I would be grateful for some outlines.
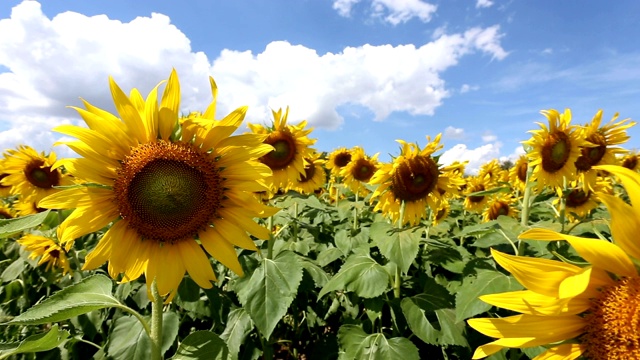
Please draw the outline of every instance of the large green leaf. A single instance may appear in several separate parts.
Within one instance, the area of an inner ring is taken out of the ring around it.
[[[408,360],[419,359],[419,355],[417,347],[409,340],[405,338],[399,337],[388,339],[381,333],[377,333],[368,335],[359,326],[353,325],[344,325],[339,329],[338,336],[343,353],[343,359],[358,359],[395,360],[399,359]]]
[[[117,359],[130,359],[134,360],[138,359],[142,360],[149,359],[151,355],[151,344],[150,339],[139,320],[132,316],[123,316],[116,319],[114,328],[109,337],[107,352],[110,357]],[[179,323],[179,318],[177,314],[173,312],[165,312],[163,315],[162,338],[161,351],[163,355],[172,345],[178,333]]]
[[[230,358],[229,351],[224,341],[214,333],[209,331],[196,331],[187,336],[180,344],[175,355],[170,359],[175,360],[224,360]]]
[[[25,262],[22,258],[18,258],[5,269],[0,276],[0,280],[3,282],[8,282],[17,279],[24,270],[25,266]]]
[[[232,357],[236,357],[245,338],[253,328],[253,323],[247,311],[243,308],[238,308],[233,310],[229,313],[225,329],[220,336],[226,343]]]
[[[40,213],[25,216],[11,219],[0,219],[0,238],[5,238],[12,235],[28,229],[36,227],[43,223],[51,210],[47,210]]]
[[[46,351],[56,348],[65,341],[66,341],[69,336],[69,332],[59,329],[57,323],[46,333],[29,336],[24,340],[20,342],[8,343],[0,343],[0,359],[4,359],[16,354]]]
[[[120,306],[120,302],[111,295],[112,285],[112,280],[103,275],[94,275],[84,279],[80,282],[57,292],[53,295],[11,320],[9,323],[14,324],[26,324],[33,325],[61,321],[92,311],[104,308],[116,306]]]
[[[464,322],[456,323],[454,309],[445,309],[441,308],[434,311],[430,309],[423,309],[420,305],[426,304],[416,297],[404,298],[401,302],[401,308],[409,327],[416,336],[426,343],[436,345],[448,345],[469,346],[464,335],[465,327]],[[428,313],[434,314],[437,321],[437,329],[427,317]],[[429,307],[433,304],[427,304]]]
[[[345,262],[337,274],[331,278],[327,284],[323,287],[318,296],[319,298],[332,291],[344,289],[348,291],[353,291],[360,296],[366,298],[370,298],[378,296],[385,292],[388,288],[389,282],[389,274],[386,269],[369,256],[359,255],[351,255]]]
[[[294,253],[289,251],[282,251],[273,259],[264,259],[248,281],[244,282],[238,292],[239,299],[264,337],[269,338],[276,325],[286,312],[296,295],[303,274],[303,270]]]
[[[506,275],[498,271],[486,270],[478,270],[477,276],[469,276],[464,279],[461,287],[456,294],[456,321],[458,322],[489,310],[492,306],[485,303],[477,298],[482,295],[505,292],[522,289],[522,286],[512,277]]]
[[[403,273],[407,273],[410,266],[416,257],[419,249],[421,233],[414,230],[409,230],[399,231],[390,224],[385,222],[372,223],[370,231],[370,235],[375,245],[379,248],[381,253],[387,258],[399,266]]]

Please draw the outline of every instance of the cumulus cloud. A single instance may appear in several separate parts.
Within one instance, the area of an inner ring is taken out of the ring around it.
[[[497,136],[493,134],[493,133],[489,131],[485,131],[482,136],[482,141],[486,143],[493,142],[497,140]]]
[[[492,6],[493,4],[494,6],[494,2],[490,0],[477,0],[476,3],[476,8],[487,8]]]
[[[290,118],[294,121],[307,118],[311,126],[330,129],[339,127],[343,119],[335,108],[347,104],[356,104],[370,109],[379,122],[395,111],[403,111],[410,114],[431,115],[450,93],[440,73],[458,64],[462,57],[474,53],[482,53],[499,60],[508,55],[500,44],[502,35],[498,26],[470,29],[462,33],[444,34],[423,45],[389,45],[348,47],[337,53],[318,54],[314,49],[281,41],[273,41],[260,52],[225,49],[212,62],[205,53],[192,51],[188,37],[172,24],[167,16],[155,13],[148,17],[139,17],[127,22],[110,19],[104,15],[90,17],[73,12],[65,12],[50,18],[43,14],[37,1],[26,1],[13,8],[10,18],[0,20],[0,67],[7,69],[0,75],[0,117],[9,128],[24,135],[25,139],[37,139],[49,147],[55,139],[48,134],[52,127],[63,122],[79,123],[79,117],[67,105],[81,106],[80,96],[97,106],[110,111],[114,111],[107,80],[110,74],[126,92],[136,86],[145,96],[161,79],[166,79],[172,67],[177,69],[181,82],[183,111],[203,110],[211,99],[207,76],[213,75],[220,89],[218,111],[220,115],[243,105],[250,105],[246,121],[260,123],[270,120],[270,109],[291,105]],[[12,147],[20,139],[0,135],[0,147]],[[25,119],[38,126],[24,126]]]
[[[433,14],[437,11],[437,6],[420,0],[371,0],[370,9],[372,17],[381,19],[393,25],[397,25],[408,21],[415,17],[424,22],[429,22]],[[351,16],[353,6],[362,0],[334,0],[333,7],[342,16],[347,17]]]
[[[465,135],[464,133],[464,129],[460,128],[456,128],[451,126],[448,126],[445,130],[443,136],[446,139],[463,139]]]
[[[466,144],[458,144],[447,150],[440,156],[440,163],[447,165],[455,161],[468,161],[465,171],[468,174],[477,174],[478,171],[481,165],[494,159],[499,158],[502,143],[498,142],[490,143],[473,149],[468,148]]]

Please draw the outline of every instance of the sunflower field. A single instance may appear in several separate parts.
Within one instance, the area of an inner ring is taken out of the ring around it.
[[[27,145],[5,151],[0,163],[0,341],[0,359],[440,359],[640,359],[640,156],[623,148],[633,121],[615,116],[603,123],[601,110],[587,124],[573,124],[570,110],[542,110],[541,120],[522,141],[525,152],[515,163],[487,162],[473,176],[465,171],[466,162],[440,164],[441,135],[427,136],[425,145],[398,140],[399,149],[386,164],[360,147],[336,149],[328,153],[315,150],[312,129],[303,121],[288,119],[288,109],[276,109],[269,124],[244,124],[246,106],[224,115],[216,114],[217,84],[210,78],[212,103],[200,112],[180,114],[180,83],[175,70],[144,98],[136,88],[127,94],[110,78],[116,114],[86,103],[74,108],[87,126],[62,125],[52,130],[71,140],[64,142],[78,157],[58,159],[54,153],[44,154]]]

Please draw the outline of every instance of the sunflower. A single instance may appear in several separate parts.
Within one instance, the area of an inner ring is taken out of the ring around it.
[[[213,100],[201,118],[186,120],[179,125],[180,86],[177,74],[174,69],[168,79],[159,106],[157,85],[145,100],[135,88],[128,97],[110,77],[110,85],[115,105],[121,119],[86,102],[86,109],[75,108],[90,128],[67,125],[56,127],[56,131],[80,139],[68,144],[83,157],[62,160],[57,162],[78,178],[95,184],[88,186],[65,189],[42,200],[38,206],[55,209],[75,209],[60,226],[61,232],[60,240],[63,245],[113,223],[93,251],[88,254],[83,269],[94,269],[108,261],[108,272],[114,279],[123,273],[122,282],[134,280],[144,274],[148,286],[155,278],[160,295],[169,295],[166,301],[171,301],[186,271],[199,286],[209,289],[216,278],[204,250],[237,274],[243,274],[233,245],[256,251],[256,246],[246,232],[261,239],[269,239],[269,230],[254,222],[253,218],[271,216],[276,210],[263,205],[253,196],[254,192],[266,190],[264,179],[271,175],[269,168],[256,160],[274,149],[263,142],[266,136],[251,134],[231,136],[243,121],[247,108],[239,108],[221,120],[214,120],[217,87],[210,77]]]
[[[62,173],[59,168],[53,167],[56,160],[56,154],[52,152],[45,156],[43,152],[39,153],[30,146],[21,145],[18,150],[14,149],[10,149],[5,153],[4,172],[6,175],[0,182],[4,186],[9,186],[11,194],[18,194],[25,197],[49,195],[58,191],[54,186],[59,186],[72,185],[73,183],[68,175]]]
[[[15,217],[15,211],[9,206],[1,202],[0,203],[0,219],[11,219]]]
[[[497,159],[495,159],[482,165],[479,170],[477,176],[485,181],[484,182],[490,186],[493,186],[504,179],[506,170],[502,169]]]
[[[565,212],[571,221],[575,221],[585,217],[594,209],[598,207],[601,202],[599,198],[599,194],[612,194],[613,192],[612,184],[608,178],[599,178],[595,185],[586,190],[581,186],[574,182],[571,187],[567,189],[565,197]],[[561,202],[560,198],[556,198],[553,203],[559,213],[561,206]]]
[[[542,123],[537,123],[542,129],[529,131],[533,134],[532,138],[521,143],[531,146],[531,150],[527,155],[529,159],[529,166],[533,166],[533,171],[531,181],[537,181],[539,191],[543,186],[562,187],[566,178],[567,183],[573,181],[576,176],[576,169],[575,162],[581,154],[581,147],[587,145],[586,141],[581,137],[575,126],[571,126],[571,112],[567,108],[562,115],[556,110],[552,109],[540,112],[549,120],[549,127]]]
[[[636,239],[640,226],[640,174],[618,166],[605,165],[597,168],[617,175],[625,187],[633,206],[628,205],[620,198],[608,195],[599,195],[611,213],[611,234],[616,244],[607,241],[570,236],[545,229],[531,229],[520,235],[520,239],[531,239],[547,241],[566,240],[591,265],[584,267],[552,260],[508,255],[491,250],[495,260],[515,277],[527,290],[480,296],[481,300],[490,304],[520,313],[519,315],[497,318],[469,319],[468,324],[482,334],[499,339],[476,349],[473,358],[478,359],[492,354],[506,347],[518,348],[545,345],[551,346],[535,359],[575,359],[581,356],[591,360],[640,359],[640,324],[638,320],[640,305],[640,275],[635,264],[640,258],[640,245]]]
[[[352,155],[351,151],[344,147],[340,147],[329,154],[327,162],[325,166],[330,172],[332,178],[337,179],[341,177],[341,172],[345,166],[346,166],[350,163],[352,159]]]
[[[449,201],[445,199],[445,200],[441,202],[440,206],[437,210],[433,212],[433,217],[432,224],[433,226],[437,225],[448,217],[450,213],[451,209],[451,207]]]
[[[527,156],[521,155],[516,161],[513,167],[509,171],[509,182],[513,188],[523,194],[526,186],[526,178],[528,167],[528,161]]]
[[[316,139],[310,139],[306,136],[311,133],[312,129],[305,129],[307,122],[303,121],[296,125],[291,125],[287,124],[289,110],[288,106],[284,114],[282,109],[272,112],[274,118],[272,127],[267,127],[255,124],[247,124],[253,133],[266,135],[264,143],[272,146],[273,150],[260,157],[260,161],[269,167],[273,172],[273,176],[271,180],[271,187],[274,192],[280,189],[287,191],[289,185],[295,182],[301,176],[305,174],[305,158],[312,157],[314,150],[309,147],[315,143]]]
[[[407,223],[414,225],[418,224],[420,220],[426,217],[428,207],[435,211],[439,208],[443,198],[438,189],[452,190],[457,184],[453,183],[445,173],[450,169],[446,167],[440,167],[431,155],[436,151],[443,148],[440,144],[441,134],[438,134],[431,143],[431,137],[427,137],[428,144],[421,151],[417,144],[409,143],[402,140],[397,140],[401,145],[401,155],[394,159],[392,163],[382,164],[370,180],[370,184],[378,186],[369,200],[372,203],[377,200],[374,211],[381,211],[395,222],[399,220],[403,225]],[[403,202],[405,203],[404,217],[400,219],[400,209]]]
[[[326,180],[326,176],[324,168],[324,164],[325,160],[321,159],[319,154],[312,154],[312,157],[305,159],[305,173],[296,181],[288,186],[290,188],[302,194],[313,194],[318,190],[324,187]]]
[[[35,214],[45,211],[46,209],[38,207],[38,202],[40,201],[37,197],[33,197],[25,198],[20,195],[12,204],[12,205],[16,212],[18,216],[24,216],[28,215]]]
[[[470,176],[465,179],[466,185],[464,192],[465,196],[464,203],[464,209],[470,212],[477,213],[482,213],[486,206],[489,200],[489,197],[484,195],[470,195],[478,192],[490,190],[491,188],[487,182],[487,177],[481,178],[477,176]]]
[[[28,234],[16,241],[25,248],[25,250],[30,252],[29,259],[34,259],[41,257],[37,265],[39,266],[45,263],[47,264],[45,271],[49,271],[53,266],[62,269],[64,275],[71,271],[66,252],[56,241],[47,237],[32,234]]]
[[[8,176],[10,175],[4,171],[4,159],[0,159],[0,197],[6,197],[11,195],[11,193],[12,187],[8,185],[4,185],[2,184],[2,180]]]
[[[371,156],[366,155],[363,149],[357,146],[351,150],[351,160],[346,165],[342,167],[339,173],[344,180],[344,184],[354,193],[364,197],[370,192],[365,186],[370,180],[379,167],[379,163],[377,159],[378,153],[370,157]]]
[[[514,218],[518,215],[519,212],[514,205],[515,201],[511,194],[500,193],[502,194],[497,194],[490,197],[483,212],[483,221],[488,222],[492,220],[496,220],[500,215],[502,215]]]
[[[640,170],[640,153],[637,151],[631,151],[625,155],[620,159],[618,163],[622,166],[631,170],[636,171]]]
[[[466,187],[466,181],[464,177],[464,170],[466,165],[468,161],[461,162],[457,161],[454,161],[443,170],[443,174],[449,178],[451,184],[456,186],[449,186],[446,188],[437,188],[437,191],[441,194],[443,198],[458,198]]]
[[[579,177],[586,191],[587,190],[596,186],[598,172],[591,168],[597,165],[612,165],[617,163],[616,155],[628,152],[625,150],[616,146],[627,142],[630,138],[627,133],[627,129],[637,124],[629,119],[620,120],[616,122],[619,114],[615,113],[612,119],[606,124],[600,127],[603,112],[600,109],[593,118],[591,123],[587,124],[581,129],[582,133],[581,137],[588,141],[587,145],[581,147],[581,154],[578,158],[575,163]]]

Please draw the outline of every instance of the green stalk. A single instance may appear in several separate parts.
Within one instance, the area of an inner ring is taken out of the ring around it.
[[[393,285],[394,290],[394,294],[395,298],[400,298],[401,294],[401,271],[398,265],[396,263],[396,269],[395,273],[394,286]],[[402,201],[400,209],[399,218],[397,225],[398,230],[403,228],[403,222],[405,211],[406,205],[405,201]]]
[[[566,199],[565,195],[567,192],[567,181],[566,177],[563,177],[563,188],[561,194],[560,203],[559,220],[561,224],[561,233],[565,233],[566,205]]]
[[[272,259],[273,257],[273,248],[275,240],[275,238],[273,234],[273,216],[268,217],[268,225],[269,234],[267,254],[267,259]]]
[[[162,334],[163,312],[163,300],[159,293],[155,277],[151,285],[151,293],[153,298],[152,305],[152,311],[150,335],[151,341],[151,360],[162,360],[161,346],[162,344]]]
[[[359,195],[358,197],[358,193],[356,190],[355,196],[355,200],[353,216],[354,216],[353,223],[353,232],[355,232],[358,228],[358,212],[357,208],[358,202]]]
[[[533,170],[532,166],[528,166],[526,175],[524,195],[523,196],[522,210],[521,215],[521,225],[524,227],[528,226],[529,217],[530,209],[530,200],[532,189],[529,183]]]
[[[298,203],[296,202],[294,202],[293,213],[293,230],[292,228],[293,233],[292,236],[294,241],[297,241],[298,229],[297,217],[298,215]]]

